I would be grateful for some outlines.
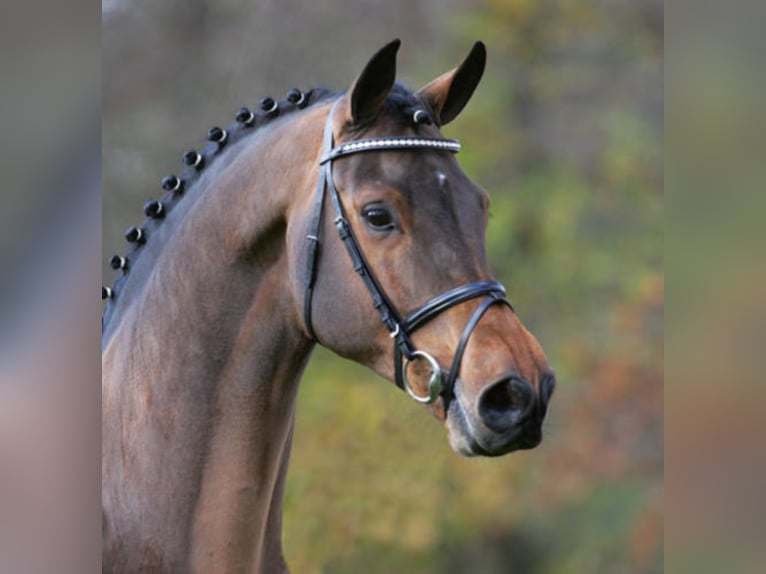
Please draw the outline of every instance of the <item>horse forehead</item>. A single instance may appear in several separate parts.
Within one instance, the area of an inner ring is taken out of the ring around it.
[[[460,167],[448,157],[442,157],[436,152],[402,151],[389,151],[376,154],[361,154],[351,168],[356,183],[376,182],[404,190],[408,187],[421,187],[426,186],[444,190],[448,188],[450,183],[463,180],[459,177]]]

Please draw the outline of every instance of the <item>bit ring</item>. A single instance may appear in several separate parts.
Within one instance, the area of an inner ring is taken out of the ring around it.
[[[415,350],[411,359],[405,357],[402,367],[402,376],[405,389],[408,394],[416,401],[422,404],[430,404],[436,401],[442,390],[442,375],[440,367],[435,358],[426,352]],[[421,396],[414,392],[409,383],[407,375],[407,368],[409,364],[417,358],[423,358],[428,362],[431,368],[432,372],[428,385],[428,396]]]

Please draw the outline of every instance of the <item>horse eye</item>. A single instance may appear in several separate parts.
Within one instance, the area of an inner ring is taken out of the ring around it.
[[[388,230],[393,229],[394,223],[392,214],[385,208],[378,206],[365,208],[362,213],[362,214],[366,221],[373,229],[380,230]]]

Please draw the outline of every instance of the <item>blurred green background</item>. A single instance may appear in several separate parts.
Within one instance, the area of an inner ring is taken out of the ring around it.
[[[104,1],[103,54],[104,255],[123,251],[122,230],[141,219],[142,201],[159,194],[159,178],[179,167],[181,152],[200,143],[209,125],[227,123],[240,105],[253,105],[264,95],[281,96],[288,88],[320,85],[344,90],[375,49],[400,36],[399,77],[414,89],[459,63],[475,39],[486,42],[490,58],[484,79],[464,113],[443,131],[462,140],[461,166],[493,197],[487,243],[492,269],[505,284],[524,323],[539,338],[559,378],[541,447],[497,459],[463,459],[451,452],[441,425],[394,387],[364,369],[318,349],[301,384],[296,432],[285,502],[284,544],[286,557],[294,573],[610,573],[663,571],[663,4],[657,0],[476,0],[324,1],[320,3],[172,0],[161,3]],[[104,267],[105,284],[111,283],[112,271]]]

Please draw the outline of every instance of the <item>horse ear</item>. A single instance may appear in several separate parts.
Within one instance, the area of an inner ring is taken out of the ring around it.
[[[349,91],[349,118],[353,125],[363,124],[375,119],[384,101],[393,87],[396,74],[396,55],[401,43],[399,39],[395,39],[379,50],[369,61],[361,73],[354,82]]]
[[[483,74],[486,62],[486,48],[482,42],[476,42],[463,62],[456,68],[444,74],[422,88],[416,94],[429,105],[435,113],[440,125],[445,125],[454,119],[462,110],[471,97]]]

